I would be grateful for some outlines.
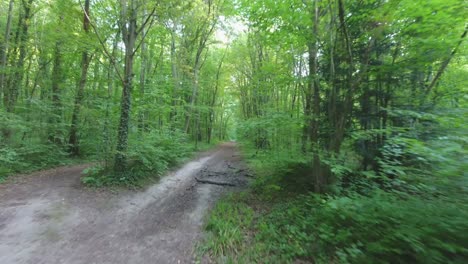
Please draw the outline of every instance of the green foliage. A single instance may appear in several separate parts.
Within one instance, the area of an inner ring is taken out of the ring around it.
[[[36,143],[30,142],[29,144],[13,147],[8,146],[0,147],[0,177],[5,177],[14,173],[32,171],[59,165],[63,165],[72,162],[67,157],[66,153],[60,148],[52,144],[46,144],[35,142]]]
[[[115,185],[132,186],[138,186],[143,184],[147,179],[155,179],[162,175],[170,168],[178,164],[186,158],[190,156],[195,149],[191,145],[185,134],[175,131],[161,131],[142,134],[130,139],[130,147],[128,153],[128,159],[129,161],[127,171],[116,175],[112,170],[110,162],[107,166],[99,165],[94,166],[84,171],[83,183],[90,186],[99,187]]]
[[[462,202],[434,199],[425,200],[412,196],[392,193],[376,192],[370,196],[353,195],[337,197],[321,197],[313,194],[301,197],[295,201],[278,205],[273,211],[262,219],[259,224],[259,241],[268,241],[270,252],[277,254],[291,261],[298,258],[314,259],[319,262],[328,263],[335,259],[342,263],[464,263],[468,258],[467,242],[468,238],[465,231],[468,227],[465,220],[468,215],[468,207]]]
[[[71,0],[61,0],[53,5],[43,2],[33,2],[29,10],[27,1],[12,5],[12,12],[1,12],[0,17],[1,44],[0,81],[0,134],[5,135],[0,144],[0,175],[12,174],[22,171],[57,165],[66,160],[69,154],[86,160],[91,158],[103,162],[105,169],[95,169],[101,172],[91,173],[85,181],[98,185],[107,181],[133,182],[148,175],[159,175],[192,152],[192,141],[197,148],[203,148],[218,140],[225,140],[230,130],[232,109],[226,110],[229,102],[225,88],[230,77],[222,67],[227,49],[214,38],[214,33],[223,28],[219,18],[222,12],[232,12],[233,6],[225,5],[223,1],[208,2],[200,1],[164,1],[157,4],[151,1],[144,1],[128,8],[130,14],[142,19],[145,23],[136,22],[135,37],[141,38],[130,53],[120,48],[121,34],[116,32],[118,21],[130,19],[121,8],[128,9],[108,1],[91,1],[88,14],[92,26],[86,24],[83,13],[85,6]],[[107,174],[115,155],[122,157],[120,170],[129,170],[116,177],[109,175],[109,180],[97,179],[98,174]],[[129,85],[133,87],[123,92],[124,79],[132,79]],[[8,10],[9,0],[0,3],[0,10]],[[121,59],[127,54],[132,62],[124,66]],[[122,109],[128,111],[128,118],[121,118]],[[151,10],[160,16],[157,24]],[[130,104],[122,104],[122,97],[127,98]],[[122,136],[117,140],[119,131]]]
[[[90,167],[82,171],[83,176],[81,179],[82,183],[89,186],[100,187],[112,184],[112,178],[104,175],[105,171],[104,167],[99,165],[95,165]]]
[[[71,162],[67,155],[61,147],[50,142],[44,141],[37,137],[28,137],[33,133],[34,129],[44,124],[36,121],[29,121],[25,120],[18,115],[10,114],[0,110],[0,127],[2,127],[0,137],[0,178],[4,179],[9,175],[22,172],[37,170],[54,166],[66,164]],[[9,134],[8,139],[5,138],[5,134]],[[13,132],[16,136],[10,136]]]
[[[212,211],[210,217],[207,222],[205,227],[208,232],[205,242],[202,246],[201,249],[203,253],[209,253],[218,257],[225,257],[231,255],[235,255],[240,247],[242,247],[245,239],[245,233],[252,224],[254,211],[243,201],[245,194],[240,193],[226,198],[218,203]]]
[[[328,263],[332,262],[347,263],[464,263],[468,260],[468,237],[465,231],[468,227],[466,220],[468,213],[467,200],[453,199],[446,197],[435,197],[423,198],[399,192],[384,192],[376,190],[366,197],[352,192],[344,196],[321,196],[311,193],[278,203],[252,220],[253,210],[265,207],[251,201],[245,202],[245,198],[228,199],[219,203],[210,216],[207,227],[210,235],[204,246],[215,256],[223,259],[242,260],[252,262],[290,263],[298,259],[307,260],[317,263]]]
[[[165,172],[168,168],[177,164],[184,158],[186,158],[193,150],[187,136],[179,132],[159,131],[157,132],[150,132],[131,139],[130,144],[130,148],[128,153],[129,163],[129,174],[137,176],[141,174],[143,175],[154,174],[158,176]]]
[[[307,191],[311,187],[311,183],[309,179],[309,172],[310,166],[308,165],[309,159],[295,148],[284,148],[272,150],[258,150],[248,141],[243,143],[241,147],[246,157],[248,157],[247,161],[254,172],[256,176],[251,186],[255,193],[265,200],[272,200],[278,197],[282,191],[289,191],[298,192],[298,186],[302,191]]]
[[[398,177],[405,180],[423,182],[429,177],[438,184],[451,182],[462,177],[467,168],[467,163],[462,161],[468,154],[466,146],[467,146],[468,138],[462,131],[465,129],[462,121],[466,113],[466,109],[454,109],[452,113],[440,112],[433,114],[411,111],[398,112],[398,117],[410,120],[414,125],[408,129],[403,130],[396,128],[397,133],[388,139],[381,150],[381,158],[377,158],[381,168],[380,173],[384,176]],[[393,115],[397,111],[392,111]]]
[[[385,131],[371,130],[355,132],[352,137],[344,141],[342,151],[337,155],[323,155],[322,159],[337,179],[336,184],[329,193],[322,195],[306,192],[311,189],[310,158],[301,157],[301,152],[288,152],[278,148],[259,150],[247,142],[242,148],[257,176],[248,199],[238,198],[222,202],[222,208],[230,208],[240,204],[253,212],[254,219],[240,229],[232,227],[236,235],[225,235],[221,232],[210,232],[209,248],[213,248],[214,241],[223,241],[216,245],[229,245],[229,250],[211,250],[211,254],[225,263],[293,263],[298,260],[316,263],[466,263],[468,259],[468,237],[466,233],[468,213],[466,162],[466,141],[464,117],[465,109],[458,109],[453,113],[435,111],[431,114],[411,110],[391,111],[391,115],[413,125],[389,128]],[[388,136],[377,157],[378,170],[364,170],[359,166],[364,155],[356,150],[356,145],[384,133]],[[209,218],[208,223],[237,223],[235,214],[225,212],[223,219],[215,210]]]

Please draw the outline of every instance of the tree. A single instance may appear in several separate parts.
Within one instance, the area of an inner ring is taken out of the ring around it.
[[[145,31],[145,27],[152,24],[154,19],[153,16],[156,10],[156,6],[146,18],[141,26],[137,28],[137,15],[138,9],[136,0],[130,0],[130,3],[125,0],[121,0],[120,27],[123,42],[125,47],[124,58],[124,72],[122,76],[122,80],[123,84],[120,119],[119,123],[115,158],[114,165],[114,173],[119,174],[126,171],[127,167],[127,160],[126,153],[128,146],[128,137],[130,117],[131,107],[131,96],[133,75],[134,57],[137,50],[144,41],[144,34],[139,45],[136,42],[138,35]]]
[[[80,78],[77,84],[77,88],[73,110],[68,142],[70,154],[77,157],[80,153],[78,134],[79,118],[82,101],[83,101],[84,91],[86,84],[89,66],[91,58],[88,51],[87,47],[83,47],[83,50],[81,54],[81,73]],[[83,29],[86,36],[89,35],[90,25],[90,0],[85,0],[83,11]]]
[[[10,85],[7,90],[8,91],[4,91],[4,102],[7,112],[13,112],[18,99],[19,88],[22,83],[24,74],[24,61],[26,57],[26,49],[28,38],[29,25],[29,21],[32,15],[31,11],[33,0],[22,0],[22,11],[19,16],[19,20],[17,29],[15,35],[15,41],[19,49],[19,56],[15,64],[14,77],[9,80]],[[16,54],[12,51],[13,56]]]
[[[5,88],[6,69],[7,63],[7,57],[9,46],[10,37],[11,29],[11,22],[13,15],[13,10],[14,0],[10,0],[9,2],[7,19],[3,43],[0,50],[0,70],[1,68],[0,75],[0,99],[1,97],[2,99]]]

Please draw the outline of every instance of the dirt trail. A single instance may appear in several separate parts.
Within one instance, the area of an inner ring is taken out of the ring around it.
[[[14,178],[16,182],[0,185],[0,264],[16,263],[69,263],[73,264],[78,263],[193,263],[193,246],[202,234],[203,218],[207,211],[222,194],[244,187],[247,180],[240,157],[233,143],[226,143],[215,149],[201,154],[198,158],[186,164],[178,170],[170,173],[145,191],[112,193],[87,189],[80,184],[80,174],[86,165],[59,168]],[[214,181],[234,183],[237,187],[230,187],[198,183],[195,178]]]

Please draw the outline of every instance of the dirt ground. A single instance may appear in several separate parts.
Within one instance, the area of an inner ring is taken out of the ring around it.
[[[201,238],[204,217],[209,209],[223,194],[244,188],[248,180],[244,165],[234,143],[225,143],[213,150],[202,153],[195,159],[165,176],[156,184],[141,191],[121,191],[114,193],[107,191],[84,188],[80,182],[81,171],[88,165],[72,166],[43,171],[27,175],[11,177],[8,183],[0,185],[0,264],[18,263],[46,264],[59,263],[113,263],[194,263],[194,245]],[[234,186],[222,186],[198,182],[205,180],[236,185]]]

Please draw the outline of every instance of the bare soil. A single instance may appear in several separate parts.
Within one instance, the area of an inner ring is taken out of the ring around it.
[[[156,184],[142,191],[120,191],[113,193],[109,191],[86,188],[80,183],[81,171],[90,165],[71,166],[38,172],[28,175],[11,177],[8,183],[0,185],[0,264],[19,263],[48,263],[110,263],[194,263],[194,245],[203,235],[202,229],[204,217],[215,201],[228,192],[242,189],[248,181],[244,165],[234,143],[225,143],[213,150],[202,153],[195,159],[165,176]],[[210,182],[230,183],[236,186],[202,183],[204,180]]]

